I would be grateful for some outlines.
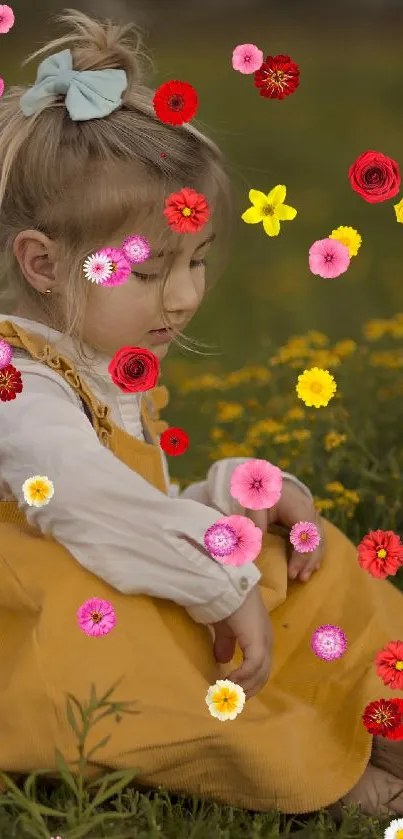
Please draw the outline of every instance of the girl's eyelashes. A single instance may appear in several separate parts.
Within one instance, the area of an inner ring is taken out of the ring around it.
[[[142,280],[148,281],[159,279],[160,275],[158,274],[149,274],[141,273],[136,271],[132,271],[132,274],[136,277]],[[190,268],[192,269],[200,267],[205,267],[207,263],[207,259],[195,259],[190,261]]]

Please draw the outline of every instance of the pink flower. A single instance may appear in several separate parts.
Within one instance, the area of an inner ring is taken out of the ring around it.
[[[211,556],[224,564],[235,566],[241,566],[256,559],[260,552],[262,543],[262,531],[248,518],[238,515],[222,517],[210,528],[205,532],[205,545]],[[235,540],[230,530],[235,533]],[[216,553],[211,550],[211,546],[215,549]],[[223,526],[230,529],[224,531]],[[231,553],[227,552],[231,546]]]
[[[243,44],[238,46],[233,50],[232,59],[232,63],[233,69],[245,74],[251,74],[259,70],[263,63],[263,53],[255,44]]]
[[[122,250],[115,248],[108,248],[102,248],[101,253],[106,255],[112,263],[112,272],[108,278],[99,283],[100,286],[107,287],[122,285],[126,282],[131,273],[131,265],[125,256]]]
[[[139,264],[149,259],[151,252],[151,248],[148,240],[144,237],[138,235],[134,235],[125,239],[122,245],[122,251],[127,260],[132,264]]]
[[[0,5],[0,34],[6,34],[13,26],[15,21],[15,17],[12,9],[7,5]]]
[[[12,348],[5,340],[0,340],[0,370],[8,366],[11,362],[12,357],[13,353]]]
[[[252,459],[237,466],[232,475],[230,489],[232,497],[238,500],[241,505],[247,509],[254,510],[268,509],[275,505],[281,496],[282,484],[282,473],[280,469],[265,460]]]
[[[345,272],[349,266],[350,260],[349,249],[339,241],[335,239],[326,238],[315,242],[311,247],[309,251],[309,265],[311,272],[324,278],[334,278]]]
[[[311,638],[311,646],[316,656],[328,661],[332,661],[341,657],[345,652],[347,648],[347,639],[340,627],[333,625],[322,625],[316,629]]]
[[[77,616],[78,623],[80,627],[87,635],[94,636],[106,635],[113,629],[116,624],[116,616],[113,607],[109,602],[99,598],[93,598],[88,600],[78,609]]]
[[[314,523],[307,521],[300,521],[293,526],[290,532],[290,540],[296,551],[301,553],[312,552],[317,548],[320,542],[320,534],[318,529]]]
[[[3,78],[0,77],[0,97],[2,96],[4,92],[5,84]]]

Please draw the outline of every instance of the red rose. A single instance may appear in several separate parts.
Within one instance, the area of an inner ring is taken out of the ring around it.
[[[158,358],[150,351],[146,349],[138,347],[123,347],[117,351],[108,367],[108,371],[114,383],[125,393],[143,392],[154,388],[159,377],[160,367]]]
[[[401,182],[401,178],[398,164],[392,159],[378,152],[372,151],[367,151],[358,158],[349,169],[349,177],[352,188],[368,202],[373,203],[381,202],[392,198],[398,194]]]

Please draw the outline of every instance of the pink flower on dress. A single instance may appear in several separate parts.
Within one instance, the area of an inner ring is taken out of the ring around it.
[[[134,235],[125,239],[122,245],[122,251],[127,260],[132,264],[139,264],[149,259],[151,252],[150,242],[144,237],[138,235]]]
[[[12,9],[7,5],[0,5],[0,34],[4,34],[8,33],[13,26],[15,21],[15,17]]]
[[[222,517],[211,527],[205,532],[204,541],[206,548],[213,558],[225,564],[236,566],[241,566],[256,559],[261,550],[263,532],[248,518],[238,515]]]
[[[347,639],[345,634],[340,627],[333,625],[322,625],[316,629],[311,638],[311,646],[316,656],[324,660],[329,661],[337,660],[346,652],[347,646]]]
[[[280,498],[282,487],[282,473],[280,469],[265,460],[257,459],[252,459],[237,466],[232,475],[230,486],[231,496],[239,501],[241,505],[247,509],[254,510],[268,509],[274,506]]]
[[[350,262],[350,256],[348,247],[344,245],[339,241],[335,239],[326,238],[315,242],[311,247],[309,251],[309,266],[312,273],[323,278],[335,278],[345,272],[349,266]]]
[[[233,50],[232,59],[232,65],[233,69],[242,73],[243,74],[251,74],[260,69],[263,63],[263,52],[255,44],[243,44],[238,46]]]
[[[106,255],[112,263],[112,272],[108,278],[99,283],[100,286],[105,287],[117,286],[124,284],[127,280],[131,273],[131,265],[121,249],[107,247],[102,249],[102,253]]]
[[[302,553],[312,552],[317,548],[320,542],[320,534],[318,529],[314,523],[307,521],[299,521],[291,528],[290,535],[290,540],[296,551]]]
[[[77,613],[78,624],[85,634],[92,636],[106,635],[116,626],[116,616],[113,607],[109,602],[99,598],[91,598],[81,605]]]
[[[3,95],[4,91],[5,85],[4,81],[2,77],[0,77],[0,98]]]
[[[10,364],[12,357],[13,353],[12,348],[6,341],[1,339],[0,342],[0,369],[2,369]]]

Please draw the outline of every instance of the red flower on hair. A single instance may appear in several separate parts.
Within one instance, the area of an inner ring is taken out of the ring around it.
[[[366,707],[362,719],[367,730],[370,734],[396,740],[403,739],[403,699],[381,699],[370,703]]]
[[[23,389],[23,386],[20,372],[12,365],[10,364],[0,369],[0,401],[5,402],[14,400],[17,394],[21,393]]]
[[[187,450],[189,443],[189,435],[180,428],[168,428],[161,434],[160,441],[160,445],[164,452],[167,454],[175,456],[183,454]]]
[[[386,686],[390,686],[390,688],[403,691],[403,641],[391,641],[388,645],[377,654],[375,659],[376,671]]]
[[[288,55],[280,54],[276,56],[268,56],[259,69],[254,73],[254,86],[260,89],[260,95],[266,98],[277,99],[281,100],[295,91],[299,84],[299,66],[293,62]]]
[[[114,383],[125,393],[144,392],[151,389],[155,386],[159,376],[160,368],[159,361],[155,354],[147,349],[138,347],[124,347],[119,349],[108,366],[108,371]]]
[[[210,209],[207,201],[204,195],[198,193],[193,189],[186,187],[176,193],[172,193],[166,200],[164,213],[172,230],[179,233],[195,233],[200,231],[204,226],[208,220],[210,215]]]
[[[157,89],[153,99],[153,103],[156,116],[163,122],[175,125],[180,125],[189,121],[195,116],[198,106],[198,96],[196,90],[188,83],[176,80],[172,80],[163,84]]]
[[[361,567],[366,570],[374,577],[381,579],[395,575],[399,567],[403,565],[403,547],[400,541],[400,537],[392,531],[386,531],[378,530],[376,531],[370,531],[363,539],[358,547],[358,561]]]

